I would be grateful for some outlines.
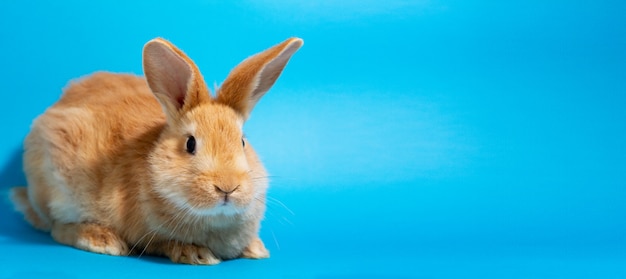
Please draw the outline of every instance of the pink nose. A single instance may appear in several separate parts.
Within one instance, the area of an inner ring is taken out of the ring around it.
[[[224,195],[228,195],[232,193],[238,189],[240,185],[236,185],[235,187],[229,186],[223,186],[213,185],[216,191],[216,192],[226,194]]]
[[[217,193],[223,194],[224,196],[224,204],[228,203],[229,201],[229,195],[231,194],[238,189],[239,185],[238,185],[234,187],[228,187],[228,188],[223,186],[221,187],[217,185],[213,185]]]

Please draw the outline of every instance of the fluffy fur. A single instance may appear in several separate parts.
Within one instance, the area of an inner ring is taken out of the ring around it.
[[[241,257],[266,259],[269,255],[258,235],[261,220],[264,216],[267,174],[251,145],[243,137],[242,126],[256,103],[272,86],[291,57],[303,44],[301,39],[292,38],[245,60],[230,73],[216,97],[212,97],[196,65],[183,52],[167,41],[157,38],[145,44],[143,54],[145,79],[138,76],[100,72],[71,84],[59,101],[36,119],[25,141],[24,168],[29,186],[12,188],[12,199],[15,206],[35,228],[50,232],[56,241],[89,251],[113,255],[123,255],[147,253],[167,256],[174,262],[194,264],[216,264],[223,260]],[[187,153],[186,144],[190,135],[196,139],[196,149],[194,154]]]

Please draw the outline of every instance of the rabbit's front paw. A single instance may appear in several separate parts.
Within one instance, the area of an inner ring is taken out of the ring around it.
[[[119,256],[122,255],[128,255],[129,251],[128,247],[124,240],[119,237],[112,229],[97,224],[89,223],[76,223],[64,224],[56,223],[52,229],[52,235],[54,239],[61,243],[74,246],[80,249],[97,253]]]
[[[256,259],[260,259],[269,258],[270,255],[268,250],[265,247],[263,243],[259,238],[255,238],[244,250],[242,253],[241,257],[243,258]]]
[[[189,264],[198,265],[213,265],[218,264],[222,261],[214,256],[212,252],[208,248],[194,245],[192,244],[184,244],[177,243],[168,245],[166,253],[173,262]]]

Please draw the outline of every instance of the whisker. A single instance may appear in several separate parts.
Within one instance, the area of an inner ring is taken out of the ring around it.
[[[277,239],[275,234],[273,230],[270,229],[274,240],[276,245],[278,249],[279,250],[280,250],[280,246]]]
[[[293,226],[293,223],[288,219],[284,216],[277,214],[273,211],[271,207],[268,207],[266,211],[266,217],[271,217],[276,221],[282,225],[284,225],[288,224]],[[257,200],[261,202],[266,202],[266,201],[259,198],[254,198]],[[273,204],[269,204],[267,205],[271,205]]]
[[[130,254],[135,247],[147,236],[151,233],[152,233],[152,235],[150,239],[141,252],[138,257],[140,258],[145,252],[148,248],[152,241],[156,235],[158,230],[166,226],[169,226],[173,221],[177,219],[180,214],[181,213],[178,213],[165,221],[155,228],[151,230],[148,232],[138,240],[129,253]]]
[[[276,203],[280,205],[285,209],[291,214],[295,216],[295,214],[292,210],[279,200],[275,198],[269,196],[265,197],[270,201]]]
[[[290,220],[283,216],[282,219],[283,220],[288,223],[288,224],[293,226],[293,224]]]
[[[154,231],[151,237],[148,241],[148,242],[141,252],[138,257],[140,258],[145,252],[151,243],[155,236],[157,232],[157,230],[154,230]]]
[[[136,248],[143,239],[147,236],[154,231],[158,229],[159,228],[154,228],[146,233],[140,238],[136,241],[135,242],[135,243],[131,248],[128,253],[127,256],[130,256],[135,248]]]
[[[187,222],[187,229],[182,240],[186,242],[186,238],[187,240],[189,238],[189,234],[191,230],[191,228],[196,221],[197,215],[189,215],[190,211],[188,210],[187,210],[185,215],[186,219],[190,216],[192,217],[190,221],[191,222]]]
[[[173,219],[173,221],[176,221],[177,223],[172,230],[171,229],[168,237],[168,241],[169,241],[173,238],[174,238],[176,232],[183,222],[182,222],[185,218],[186,214],[189,209],[185,208],[184,210],[178,212]],[[179,218],[180,216],[180,220],[176,220]]]
[[[140,238],[138,239],[129,251],[128,255],[131,255],[133,250],[140,244],[143,239],[152,233],[154,233],[159,229],[161,228],[173,218],[170,218],[159,225],[155,228],[151,230],[146,233]],[[145,252],[145,247],[144,250]]]
[[[280,216],[278,215],[273,212],[269,211],[266,212],[270,215],[265,217],[271,217],[280,224],[282,225],[286,225],[288,224],[293,226],[293,223],[292,223],[286,219],[284,218],[286,217]],[[287,221],[286,223],[282,220],[286,220]]]
[[[280,176],[274,176],[269,175],[265,176],[251,177],[250,179],[254,180],[259,179],[263,179],[276,178],[280,178]]]

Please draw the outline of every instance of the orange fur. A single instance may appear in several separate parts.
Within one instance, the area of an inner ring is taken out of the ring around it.
[[[17,208],[34,227],[50,231],[57,242],[94,252],[115,255],[148,253],[166,255],[176,262],[195,264],[216,264],[222,260],[240,257],[263,258],[270,256],[257,234],[264,214],[267,173],[249,143],[242,147],[242,126],[256,102],[271,87],[291,56],[303,44],[300,39],[292,38],[244,61],[232,71],[213,100],[197,67],[182,51],[163,39],[154,39],[144,46],[144,70],[147,79],[136,76],[101,72],[72,83],[58,102],[36,119],[25,141],[24,165],[29,187],[13,189],[13,200]],[[196,138],[196,152],[190,155],[185,148],[189,136]]]

